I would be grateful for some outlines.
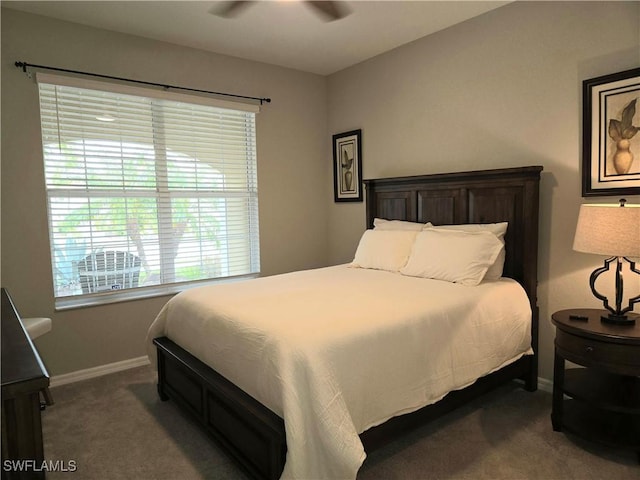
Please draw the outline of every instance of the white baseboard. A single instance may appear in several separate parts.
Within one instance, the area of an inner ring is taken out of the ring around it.
[[[553,383],[551,380],[539,377],[538,378],[538,388],[543,391],[548,393],[552,393],[553,391]]]
[[[553,382],[547,379],[540,377],[538,377],[537,382],[537,389],[548,393],[552,393],[553,391]],[[515,382],[522,384],[524,386],[525,382],[521,379],[515,379]]]
[[[90,379],[117,372],[150,364],[149,358],[146,355],[141,357],[135,358],[109,364],[60,375],[53,376],[50,380],[50,387],[55,387],[80,381]]]

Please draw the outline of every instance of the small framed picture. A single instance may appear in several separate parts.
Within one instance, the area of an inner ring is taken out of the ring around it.
[[[334,182],[334,198],[335,202],[360,202],[363,200],[361,175],[362,167],[361,130],[360,129],[333,135],[333,160]]]
[[[640,68],[629,70],[583,81],[583,137],[582,196],[636,195],[640,192]]]

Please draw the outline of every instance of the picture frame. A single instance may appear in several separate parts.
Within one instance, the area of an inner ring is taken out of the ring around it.
[[[592,196],[635,195],[640,194],[640,67],[629,70],[589,79],[583,81],[583,112],[582,197]]]
[[[333,162],[334,184],[334,198],[335,202],[362,202],[363,198],[362,177],[362,149],[361,145],[362,133],[360,129],[333,135]]]

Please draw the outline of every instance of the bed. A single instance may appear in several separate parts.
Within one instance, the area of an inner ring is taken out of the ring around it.
[[[187,412],[255,478],[354,478],[367,453],[414,427],[446,413],[502,383],[519,378],[530,392],[537,388],[538,313],[536,304],[537,266],[538,189],[541,167],[516,168],[369,180],[365,180],[367,227],[373,229],[375,218],[430,225],[428,233],[414,233],[430,241],[439,235],[453,235],[451,225],[508,224],[504,240],[503,278],[471,286],[423,278],[416,274],[343,265],[187,291],[168,302],[149,330],[150,355],[158,369],[158,392],[162,400],[171,399]],[[455,358],[462,367],[451,373],[445,368]],[[365,236],[375,230],[367,230],[355,255],[358,260]],[[395,238],[410,238],[411,234],[392,232]],[[470,326],[489,334],[481,337]],[[427,314],[425,305],[438,305]],[[309,325],[322,325],[309,334]],[[519,299],[511,305],[504,298]],[[386,300],[393,291],[393,303]]]

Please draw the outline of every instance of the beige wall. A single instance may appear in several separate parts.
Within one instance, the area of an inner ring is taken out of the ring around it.
[[[13,64],[16,60],[196,88],[273,98],[257,117],[258,161],[262,272],[266,275],[326,265],[328,252],[326,244],[328,175],[325,164],[330,144],[326,137],[327,99],[325,77],[315,75],[68,23],[2,8],[2,260],[2,285],[8,288],[22,316],[50,316],[53,320],[52,332],[38,339],[36,343],[51,374],[57,375],[145,355],[144,342],[147,329],[167,297],[54,313],[39,121],[37,87]]]
[[[516,2],[417,41],[340,72],[329,77],[329,134],[361,128],[363,137],[363,174],[368,178],[530,165],[544,165],[541,187],[539,253],[539,301],[541,317],[541,377],[552,379],[553,329],[548,318],[555,310],[580,306],[599,307],[588,286],[588,274],[602,262],[602,258],[573,252],[571,247],[581,196],[581,80],[640,66],[640,2]],[[330,263],[350,261],[365,226],[365,204],[329,204]],[[636,204],[640,198],[628,198]]]
[[[2,9],[2,285],[9,288],[23,316],[53,316],[54,331],[36,341],[50,370],[55,375],[145,355],[143,342],[147,327],[168,297],[55,313],[53,304],[36,88],[12,63],[18,60],[201,88],[274,98],[258,116],[258,143],[262,271],[268,274],[350,261],[365,226],[364,204],[335,204],[332,200],[330,134],[362,128],[364,178],[540,164],[545,166],[541,187],[539,302],[541,309],[541,377],[552,378],[553,329],[548,319],[554,310],[576,306],[599,307],[588,288],[587,277],[602,259],[571,251],[573,231],[580,202],[581,80],[640,65],[640,2],[517,2],[397,49],[326,78],[139,38],[90,28]]]

